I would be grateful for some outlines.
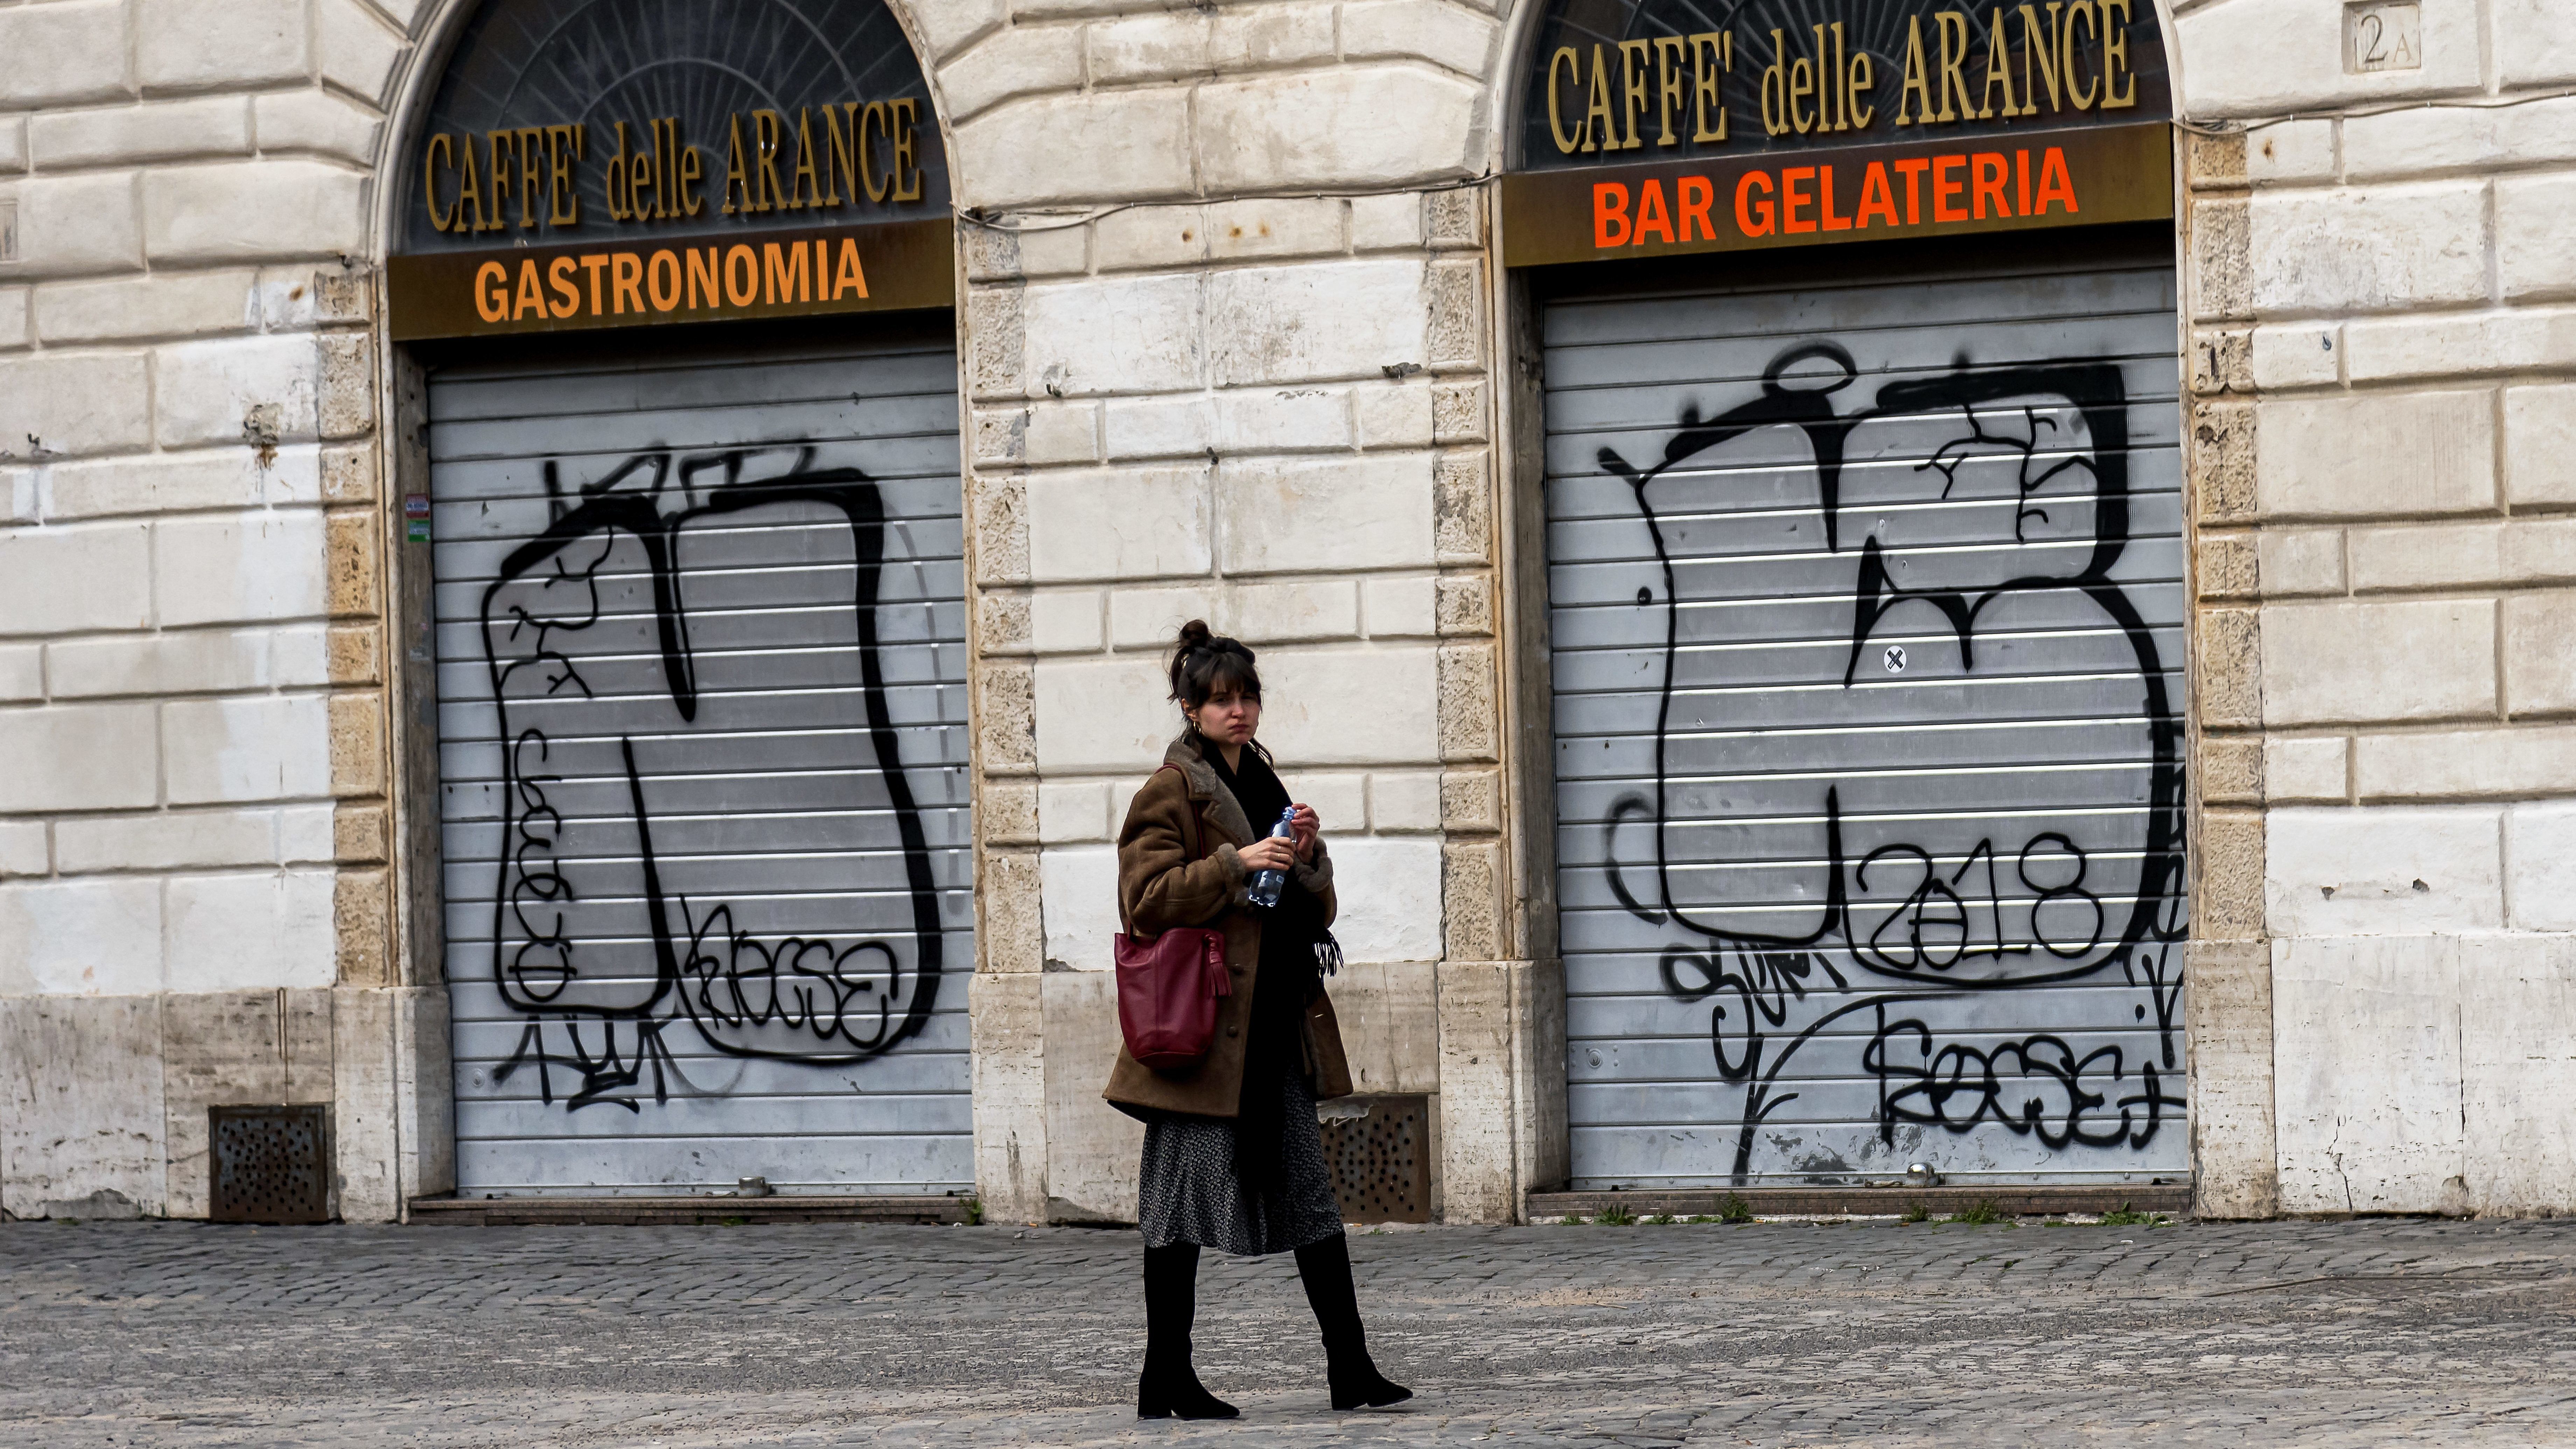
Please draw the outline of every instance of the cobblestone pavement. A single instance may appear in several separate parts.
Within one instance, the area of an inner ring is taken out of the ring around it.
[[[1353,1239],[1380,1362],[1422,1393],[1401,1411],[1334,1415],[1324,1397],[1320,1352],[1288,1259],[1207,1261],[1198,1338],[1202,1376],[1247,1411],[1238,1424],[1137,1424],[1130,1403],[1142,1323],[1132,1233],[1070,1229],[859,1227],[263,1229],[163,1223],[0,1225],[0,1442],[60,1449],[137,1445],[884,1446],[1209,1444],[1280,1445],[2576,1444],[2576,1224],[2368,1221],[2334,1224],[2017,1227],[1878,1223],[1399,1229]]]

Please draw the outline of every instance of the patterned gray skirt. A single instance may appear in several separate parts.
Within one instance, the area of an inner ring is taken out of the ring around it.
[[[1272,1185],[1259,1190],[1242,1181],[1235,1168],[1236,1136],[1233,1121],[1166,1113],[1147,1122],[1140,1169],[1140,1225],[1149,1247],[1192,1243],[1242,1257],[1285,1252],[1326,1239],[1344,1230],[1322,1149],[1314,1097],[1302,1071],[1283,1075],[1282,1170]]]

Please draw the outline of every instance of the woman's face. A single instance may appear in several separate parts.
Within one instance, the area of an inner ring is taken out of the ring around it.
[[[1234,684],[1221,682],[1193,714],[1198,731],[1203,737],[1222,745],[1241,745],[1250,741],[1256,733],[1261,712],[1261,703],[1257,696],[1247,694]]]

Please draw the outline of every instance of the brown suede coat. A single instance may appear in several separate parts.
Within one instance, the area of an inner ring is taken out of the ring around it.
[[[1244,1036],[1258,982],[1262,914],[1246,905],[1247,873],[1237,849],[1256,838],[1239,803],[1186,737],[1170,745],[1164,760],[1179,769],[1157,771],[1135,796],[1119,836],[1120,905],[1134,933],[1147,938],[1173,927],[1216,927],[1224,932],[1233,993],[1219,1001],[1214,1045],[1198,1067],[1161,1073],[1143,1067],[1122,1047],[1103,1096],[1136,1117],[1157,1110],[1220,1118],[1237,1116],[1246,1047]],[[1319,991],[1305,1013],[1305,1054],[1317,1100],[1351,1095],[1352,1083],[1329,997]],[[1318,899],[1328,924],[1336,912],[1331,861],[1320,839],[1312,862],[1296,867],[1297,882]]]

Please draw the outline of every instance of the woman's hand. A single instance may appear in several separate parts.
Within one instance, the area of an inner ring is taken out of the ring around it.
[[[1295,804],[1293,808],[1292,833],[1297,861],[1311,864],[1320,830],[1319,818],[1312,808],[1303,804]]]
[[[1248,873],[1272,869],[1286,871],[1295,863],[1295,847],[1292,839],[1280,837],[1266,837],[1239,849],[1239,855]]]

